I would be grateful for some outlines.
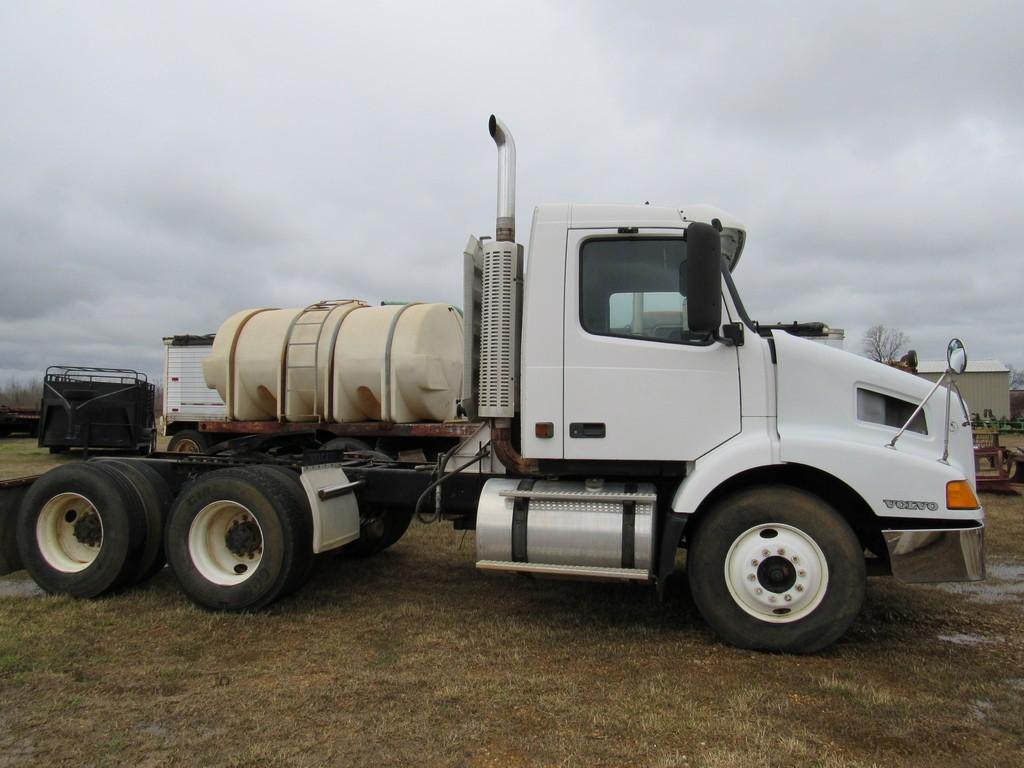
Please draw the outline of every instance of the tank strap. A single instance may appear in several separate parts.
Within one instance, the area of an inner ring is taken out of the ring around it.
[[[524,495],[514,498],[513,503],[512,529],[511,533],[512,539],[511,553],[513,562],[528,562],[528,543],[527,539],[528,525],[529,497]],[[518,484],[517,491],[529,491],[533,489],[536,479],[524,479]]]
[[[621,556],[621,568],[635,569],[635,522],[636,504],[635,500],[627,500],[623,502]],[[635,483],[625,483],[624,494],[636,494],[639,486]]]
[[[382,390],[382,422],[392,422],[392,399],[391,395],[392,383],[392,346],[398,323],[402,314],[411,307],[419,305],[423,302],[412,302],[400,306],[392,318],[389,327],[386,343],[384,361],[384,380]]]

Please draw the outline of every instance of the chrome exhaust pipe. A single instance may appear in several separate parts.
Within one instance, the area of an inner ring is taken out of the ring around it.
[[[498,156],[496,242],[515,242],[515,211],[516,153],[514,140],[509,130],[493,113],[489,120],[489,132],[498,149]]]

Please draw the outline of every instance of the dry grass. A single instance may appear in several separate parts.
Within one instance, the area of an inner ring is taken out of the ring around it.
[[[473,538],[443,527],[416,526],[397,546],[376,558],[359,562],[325,558],[307,589],[259,616],[209,614],[191,606],[165,571],[147,587],[91,603],[58,598],[0,598],[0,765],[254,765],[656,766],[660,768],[758,766],[1024,766],[1024,597],[1013,578],[993,580],[990,593],[871,580],[864,612],[845,639],[817,657],[772,656],[737,650],[718,643],[697,615],[682,579],[676,578],[661,605],[653,590],[635,585],[561,582],[478,574],[473,567]],[[1024,563],[1024,500],[989,496],[991,559],[1011,575]]]
[[[53,467],[66,462],[81,460],[82,454],[78,450],[56,455],[50,454],[47,448],[38,448],[36,438],[17,437],[0,439],[0,480],[40,474]],[[158,440],[158,450],[165,450],[169,439],[161,436]],[[111,455],[98,450],[95,455]]]

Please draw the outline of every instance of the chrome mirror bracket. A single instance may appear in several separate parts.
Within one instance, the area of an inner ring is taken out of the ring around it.
[[[895,449],[897,440],[901,437],[944,381],[946,380],[950,373],[949,368],[940,378],[939,378],[926,396],[917,407],[903,426],[887,445],[886,447]],[[947,435],[948,433],[948,422],[947,424]]]

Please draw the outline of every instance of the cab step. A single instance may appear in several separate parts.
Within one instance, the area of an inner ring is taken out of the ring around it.
[[[556,576],[563,576],[580,579],[594,579],[624,581],[649,581],[652,577],[648,571],[641,569],[636,569],[590,566],[544,564],[494,560],[481,560],[476,563],[478,569],[496,571],[531,573]]]

